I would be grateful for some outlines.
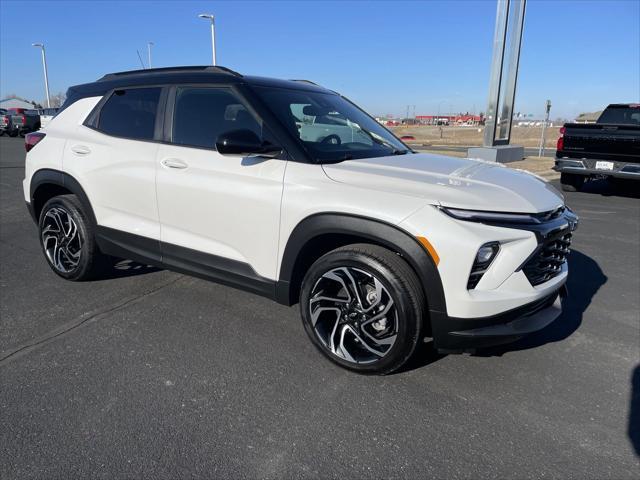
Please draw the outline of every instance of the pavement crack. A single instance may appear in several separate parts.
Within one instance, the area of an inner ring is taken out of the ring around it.
[[[0,367],[1,367],[13,360],[32,351],[40,346],[44,345],[56,339],[62,338],[75,330],[91,321],[95,321],[105,317],[114,312],[120,310],[138,302],[157,293],[161,290],[174,284],[184,278],[184,274],[163,283],[160,285],[139,295],[131,296],[110,307],[97,309],[87,314],[83,314],[61,325],[39,337],[14,349],[0,359]]]

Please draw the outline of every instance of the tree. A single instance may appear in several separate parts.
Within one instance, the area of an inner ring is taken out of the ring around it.
[[[56,108],[61,107],[64,102],[66,99],[66,94],[63,92],[58,92],[58,93],[51,96],[50,97],[50,103],[52,108]]]

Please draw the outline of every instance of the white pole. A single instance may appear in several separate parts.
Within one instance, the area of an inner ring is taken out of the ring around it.
[[[48,79],[48,73],[47,68],[45,48],[44,44],[40,43],[35,43],[31,46],[39,47],[41,50],[43,66],[44,73],[45,87],[46,96],[47,104],[47,108],[51,108],[50,97]]]
[[[148,64],[149,68],[152,68],[151,51],[151,47],[155,44],[152,42],[148,42]]]
[[[211,34],[212,54],[212,65],[216,67],[216,58],[215,35],[215,22],[213,14],[207,14],[203,13],[198,15],[199,18],[207,19],[210,20],[211,28]]]
[[[216,56],[215,35],[215,25],[213,15],[211,18],[211,32],[212,52],[212,65],[216,67]]]

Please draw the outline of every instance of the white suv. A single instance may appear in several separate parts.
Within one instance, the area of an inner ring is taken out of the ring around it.
[[[257,293],[288,305],[299,302],[304,326],[315,346],[331,360],[347,368],[366,373],[388,373],[402,366],[427,336],[441,352],[461,352],[513,340],[544,327],[560,315],[569,243],[578,221],[555,188],[535,176],[493,163],[415,153],[353,103],[336,93],[306,81],[287,81],[245,76],[221,67],[181,67],[110,74],[95,82],[70,88],[65,105],[44,130],[28,135],[24,194],[29,210],[39,226],[42,247],[49,265],[62,278],[81,281],[98,275],[107,257],[126,258],[209,279]]]

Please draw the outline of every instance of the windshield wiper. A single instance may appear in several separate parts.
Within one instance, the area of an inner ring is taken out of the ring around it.
[[[394,149],[392,153],[394,155],[403,155],[408,153],[411,151],[408,149]]]

